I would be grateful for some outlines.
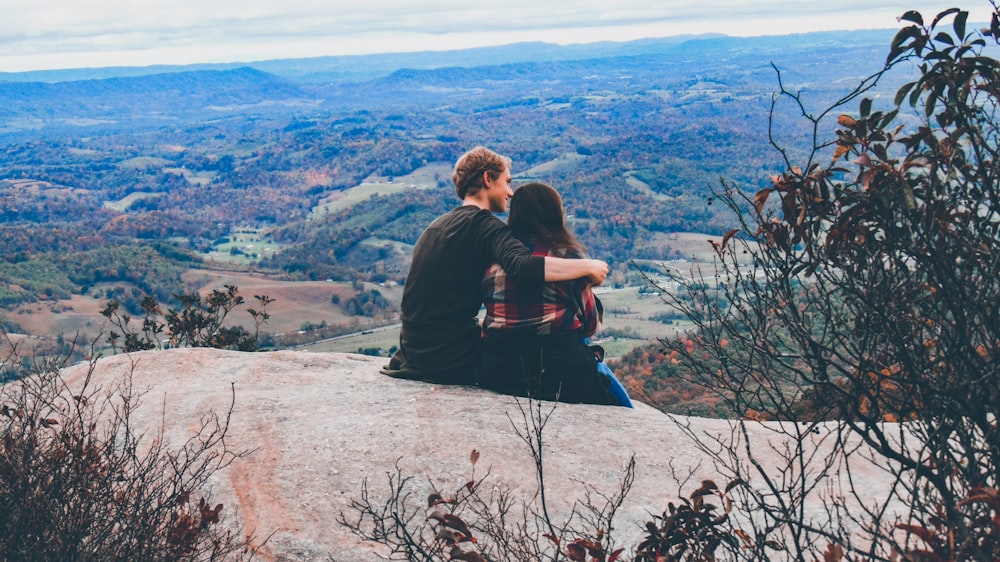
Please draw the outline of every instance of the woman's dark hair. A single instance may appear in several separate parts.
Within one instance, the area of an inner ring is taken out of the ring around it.
[[[522,240],[532,240],[546,244],[554,248],[575,250],[582,253],[584,248],[566,227],[561,198],[555,189],[543,183],[533,182],[521,186],[516,189],[510,203],[508,223],[515,236]]]

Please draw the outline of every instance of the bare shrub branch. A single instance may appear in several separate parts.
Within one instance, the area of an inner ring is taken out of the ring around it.
[[[69,385],[57,367],[31,373],[17,366],[17,380],[0,387],[0,556],[7,560],[42,561],[89,560],[153,561],[197,560],[201,561],[250,560],[254,554],[252,537],[245,535],[234,512],[227,514],[221,504],[211,504],[208,485],[211,476],[250,452],[230,450],[225,443],[234,401],[224,416],[206,415],[188,441],[174,447],[167,443],[162,428],[150,433],[133,425],[134,414],[142,396],[133,387],[131,373],[102,385],[95,382],[96,357],[80,384]],[[4,368],[22,365],[14,345],[0,362]]]

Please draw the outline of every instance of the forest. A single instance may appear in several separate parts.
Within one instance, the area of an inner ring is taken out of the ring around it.
[[[655,233],[688,232],[722,233],[729,225],[726,210],[711,206],[710,193],[724,177],[749,190],[759,188],[777,168],[778,156],[768,149],[768,115],[779,68],[820,105],[848,87],[837,82],[861,72],[857,60],[867,60],[889,33],[860,32],[749,39],[715,38],[609,45],[603,58],[594,47],[576,55],[512,45],[508,63],[490,66],[385,67],[384,75],[365,81],[313,82],[282,67],[187,70],[86,80],[31,81],[32,75],[0,76],[0,259],[0,303],[28,302],[43,293],[79,292],[97,280],[154,288],[140,279],[154,269],[161,298],[180,290],[179,272],[194,265],[238,228],[260,228],[280,249],[250,265],[295,279],[404,280],[407,253],[372,250],[371,240],[411,245],[430,218],[457,203],[447,174],[438,174],[435,182],[323,216],[309,215],[323,199],[367,181],[391,182],[430,164],[449,164],[469,147],[482,143],[512,158],[516,182],[539,178],[561,189],[578,234],[592,254],[618,265],[634,258],[661,258],[659,245],[650,243]],[[103,268],[90,279],[71,271],[70,263],[89,264],[98,248],[130,263]],[[798,123],[778,121],[783,137],[808,134]]]
[[[80,295],[117,301],[137,316],[147,294],[168,305],[193,288],[183,275],[194,268],[263,273],[289,282],[404,283],[411,246],[432,218],[457,204],[449,168],[466,149],[482,143],[512,158],[515,183],[542,180],[562,191],[572,227],[592,255],[610,262],[613,272],[631,271],[633,261],[686,258],[663,240],[675,232],[720,235],[733,226],[733,210],[711,202],[723,179],[750,193],[766,185],[780,167],[781,157],[769,144],[775,136],[791,147],[810,138],[810,123],[771,108],[780,79],[818,109],[848,92],[859,76],[878,67],[891,30],[747,38],[709,37],[586,46],[517,45],[480,52],[390,57],[373,55],[370,62],[326,60],[275,61],[237,68],[152,68],[106,76],[107,70],[0,74],[0,320],[16,331],[25,329],[6,320],[3,311]],[[389,319],[396,303],[371,298],[371,286],[334,303],[338,316]],[[684,394],[658,388],[649,390],[659,404],[680,403],[691,412],[715,411]],[[348,330],[335,318],[303,318],[314,339]],[[375,186],[371,195],[348,205],[329,205],[361,184]],[[322,70],[334,63],[368,69],[335,77]],[[630,355],[621,368],[634,380],[643,370]],[[906,76],[905,69],[879,86],[887,93]],[[660,361],[656,380],[677,384]],[[254,232],[256,244],[233,242],[246,232]],[[612,276],[616,284],[640,278],[634,273]],[[285,334],[280,340],[300,342],[310,336]]]

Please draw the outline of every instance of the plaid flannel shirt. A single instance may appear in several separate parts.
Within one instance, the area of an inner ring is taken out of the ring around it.
[[[581,337],[591,337],[599,327],[599,318],[595,299],[589,283],[586,279],[558,282],[550,282],[535,286],[523,286],[510,279],[498,264],[493,264],[487,269],[482,282],[483,300],[486,310],[483,326],[483,335],[536,335],[578,332]],[[583,258],[575,251],[554,249],[542,244],[528,244],[533,255],[572,258]]]

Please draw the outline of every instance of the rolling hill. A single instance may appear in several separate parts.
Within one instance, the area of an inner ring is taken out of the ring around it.
[[[689,232],[721,234],[733,220],[726,210],[710,203],[721,178],[750,190],[763,186],[782,162],[771,141],[781,144],[792,159],[811,133],[811,124],[790,107],[771,107],[779,83],[799,94],[806,110],[826,106],[881,66],[892,30],[756,38],[704,37],[563,46],[531,44],[459,52],[264,61],[237,66],[75,70],[0,76],[0,300],[10,307],[71,295],[113,296],[135,304],[143,292],[156,291],[163,300],[180,291],[197,289],[184,279],[191,267],[266,273],[286,281],[403,282],[408,266],[408,249],[431,218],[456,204],[448,168],[468,148],[483,143],[513,159],[515,181],[546,181],[561,190],[574,228],[593,255],[611,262],[616,283],[630,282],[629,260],[683,257],[668,237]],[[903,77],[889,75],[873,93],[890,92]]]

